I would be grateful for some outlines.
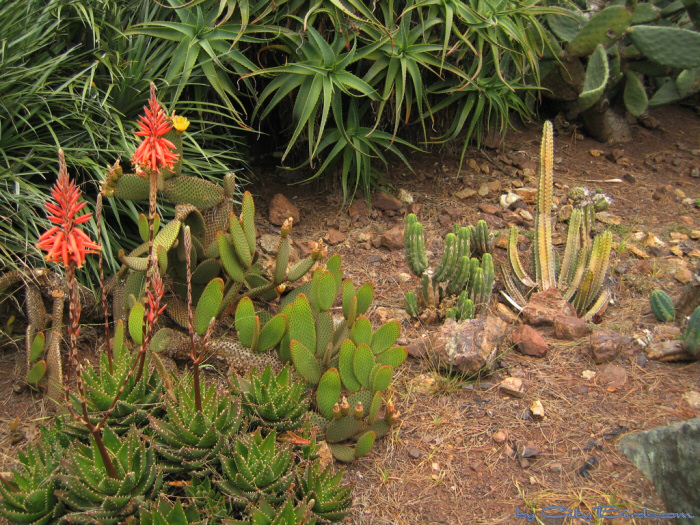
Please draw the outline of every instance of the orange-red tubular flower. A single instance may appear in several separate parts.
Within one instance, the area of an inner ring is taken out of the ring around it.
[[[133,162],[139,165],[146,170],[157,172],[162,168],[171,169],[179,156],[172,151],[177,148],[171,141],[163,137],[172,129],[172,125],[157,99],[155,95],[155,87],[151,83],[151,94],[148,106],[144,106],[145,116],[139,116],[139,130],[134,134],[144,138],[132,158]]]
[[[55,204],[47,201],[46,208],[49,213],[48,219],[55,225],[39,237],[37,244],[38,248],[47,252],[46,261],[62,263],[66,267],[72,263],[81,268],[88,253],[99,253],[101,248],[90,239],[77,225],[87,222],[92,217],[89,213],[76,217],[76,215],[87,203],[78,201],[81,197],[81,192],[69,178],[63,151],[59,149],[59,176],[51,191]]]

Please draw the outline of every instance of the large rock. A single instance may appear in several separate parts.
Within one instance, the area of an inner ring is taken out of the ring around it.
[[[533,327],[526,325],[522,325],[515,330],[512,335],[513,343],[522,354],[537,357],[544,357],[548,350],[548,345],[540,333]]]
[[[559,317],[576,317],[576,312],[574,307],[562,297],[560,292],[554,288],[550,288],[549,290],[532,294],[528,303],[524,308],[522,313],[526,323],[532,326],[552,325],[555,319]]]
[[[372,195],[371,199],[371,203],[373,207],[383,211],[397,211],[403,209],[403,203],[397,198],[387,193],[382,191],[378,191]]]
[[[274,225],[278,226],[282,226],[285,220],[291,217],[294,224],[298,224],[300,220],[300,213],[298,208],[282,194],[275,194],[272,199],[269,206],[269,222]]]
[[[686,524],[696,523],[700,512],[700,437],[700,418],[695,418],[687,421],[625,436],[620,440],[619,447],[630,459],[654,484],[659,495],[665,502],[668,512],[687,515],[678,517],[673,523]],[[687,517],[692,515],[696,518]]]
[[[499,344],[503,337],[507,324],[497,317],[488,316],[476,319],[458,322],[453,319],[447,319],[438,332],[432,338],[432,355],[439,365],[469,376],[473,375],[482,370],[491,371],[498,353]]]
[[[403,227],[397,225],[390,229],[385,231],[380,235],[381,245],[387,248],[392,251],[403,250],[404,248],[404,238]]]

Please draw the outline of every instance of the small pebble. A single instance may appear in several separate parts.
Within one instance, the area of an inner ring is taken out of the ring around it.
[[[419,459],[421,455],[420,450],[416,448],[411,448],[410,450],[409,448],[408,454],[411,459]]]

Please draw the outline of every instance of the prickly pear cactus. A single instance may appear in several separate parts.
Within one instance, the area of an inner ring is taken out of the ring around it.
[[[433,314],[426,318],[435,318],[437,312],[441,309],[441,315],[461,320],[470,319],[484,311],[488,306],[495,278],[494,268],[490,252],[493,246],[494,234],[489,232],[485,221],[479,220],[475,226],[462,227],[455,225],[452,232],[446,235],[443,254],[435,268],[429,267],[425,250],[423,227],[413,213],[406,216],[404,236],[406,260],[412,272],[421,279],[420,295],[409,291],[405,298],[406,312],[412,316],[418,316],[421,310],[420,305]],[[455,303],[455,306],[447,306],[449,302]],[[480,259],[472,255],[480,255]]]

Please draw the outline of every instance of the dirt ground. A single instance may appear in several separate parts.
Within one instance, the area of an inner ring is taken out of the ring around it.
[[[559,123],[555,144],[555,198],[563,199],[571,187],[582,185],[613,197],[606,220],[615,237],[609,285],[615,299],[596,328],[614,330],[629,338],[613,364],[621,366],[628,376],[625,385],[613,389],[597,383],[601,368],[591,357],[588,340],[560,341],[544,330],[549,349],[545,358],[527,357],[505,345],[494,374],[469,381],[439,370],[429,362],[412,358],[397,372],[392,399],[403,416],[400,424],[363,459],[348,467],[346,479],[355,485],[353,513],[346,521],[353,524],[511,524],[528,522],[516,512],[537,513],[536,523],[562,523],[541,517],[542,508],[556,505],[587,512],[599,505],[613,505],[632,512],[665,510],[651,482],[617,449],[618,440],[626,434],[700,416],[683,395],[700,389],[700,363],[648,361],[637,339],[673,337],[672,329],[662,327],[650,311],[649,291],[661,287],[677,300],[684,286],[681,282],[698,270],[700,240],[690,238],[700,227],[700,210],[684,198],[700,199],[700,116],[692,108],[670,107],[651,112],[658,125],[654,130],[634,123],[632,144],[602,145]],[[533,122],[509,133],[504,150],[468,150],[460,173],[458,153],[447,148],[409,154],[416,176],[399,163],[390,167],[389,183],[412,194],[434,261],[442,251],[442,240],[454,223],[473,224],[513,186],[536,187],[536,178],[527,169],[537,166],[541,126]],[[403,222],[404,213],[375,213],[356,224],[340,208],[337,188],[319,183],[291,186],[269,183],[270,168],[259,168],[259,182],[253,185],[262,233],[267,229],[267,203],[274,193],[283,193],[300,208],[302,218],[292,234],[297,242],[317,240],[336,227],[347,239],[328,250],[342,255],[344,272],[356,283],[375,282],[375,299],[369,314],[375,325],[393,317],[403,323],[403,344],[409,344],[434,328],[409,319],[402,307],[404,294],[418,285],[405,263],[403,251],[374,247],[370,239]],[[0,470],[5,470],[23,441],[10,431],[10,422],[19,417],[25,438],[32,439],[45,417],[41,398],[12,393],[13,350],[6,348],[0,355]],[[497,389],[500,381],[509,375],[525,380],[524,398],[506,396]],[[484,182],[500,182],[500,190],[460,199],[456,194],[465,189],[478,190]],[[527,415],[534,400],[541,400],[546,417],[538,422]],[[504,234],[512,214],[491,218]],[[657,523],[661,521],[614,519],[608,523]],[[494,248],[495,263],[505,262],[505,249]],[[524,234],[533,224],[525,220],[519,226]],[[523,446],[537,454],[523,459]],[[581,519],[566,518],[563,523],[584,523]],[[565,224],[559,223],[556,231],[565,232]]]

